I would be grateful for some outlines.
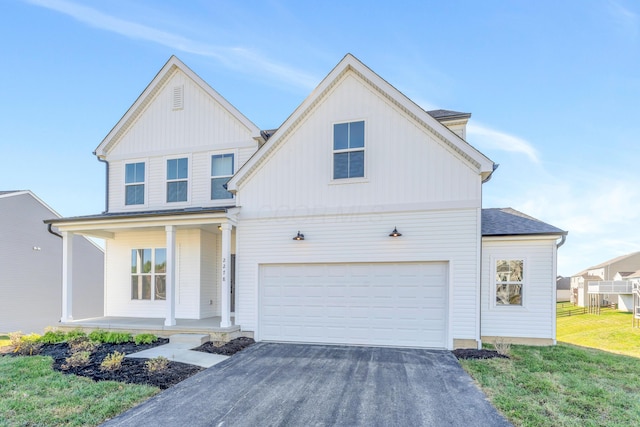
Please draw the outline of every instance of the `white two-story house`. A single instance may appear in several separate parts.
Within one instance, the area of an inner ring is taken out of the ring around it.
[[[350,54],[345,57],[276,131],[262,131],[177,58],[172,57],[94,152],[107,169],[107,210],[102,214],[52,220],[64,237],[66,269],[73,264],[70,235],[81,234],[106,239],[105,321],[115,318],[162,319],[167,331],[183,320],[213,319],[216,331],[235,331],[254,336],[255,340],[438,348],[475,347],[498,336],[516,342],[547,344],[555,343],[555,301],[556,251],[566,232],[511,209],[482,209],[482,187],[497,166],[465,140],[468,114],[444,110],[426,112]],[[70,294],[81,284],[64,275],[63,322],[75,324]]]

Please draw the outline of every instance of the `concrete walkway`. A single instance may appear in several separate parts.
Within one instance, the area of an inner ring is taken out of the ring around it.
[[[216,426],[428,426],[500,427],[511,426],[488,401],[450,352],[414,349],[262,343],[257,343],[219,364],[197,374],[104,424],[111,427]]]
[[[208,335],[186,334],[171,335],[169,344],[159,346],[139,352],[130,354],[125,357],[134,358],[153,358],[161,356],[173,361],[194,365],[206,368],[213,366],[229,358],[228,356],[207,353],[190,350],[208,341]]]

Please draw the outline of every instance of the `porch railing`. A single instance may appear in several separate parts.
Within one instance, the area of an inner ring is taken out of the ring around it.
[[[632,294],[633,290],[633,286],[631,282],[627,281],[588,281],[588,294]]]

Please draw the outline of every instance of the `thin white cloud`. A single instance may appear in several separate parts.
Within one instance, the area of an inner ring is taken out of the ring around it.
[[[519,137],[476,123],[469,123],[467,127],[468,139],[471,143],[485,149],[494,149],[525,154],[531,161],[537,164],[540,160],[537,150],[527,141]]]
[[[607,9],[614,22],[614,29],[624,36],[629,38],[636,39],[640,31],[640,16],[622,5],[619,1],[612,0],[607,1]]]
[[[175,50],[216,59],[225,66],[234,69],[246,71],[257,70],[262,74],[267,73],[278,80],[293,84],[305,89],[312,89],[318,82],[317,78],[299,70],[272,61],[258,53],[242,47],[236,47],[214,46],[189,39],[185,37],[144,25],[111,16],[93,8],[62,0],[24,0],[29,3],[62,13],[90,26],[115,33],[133,39],[143,40],[162,45]]]

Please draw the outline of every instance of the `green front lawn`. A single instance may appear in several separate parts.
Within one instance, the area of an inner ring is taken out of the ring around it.
[[[594,314],[584,314],[557,318],[557,340],[559,341],[586,347],[591,347],[611,352],[640,358],[640,328],[632,328],[632,313],[621,312],[613,310],[604,310],[600,315]]]
[[[480,385],[495,406],[516,426],[581,426],[623,426],[640,425],[640,362],[635,358],[564,344],[547,347],[511,346],[511,359],[461,360],[462,365]]]
[[[81,426],[95,426],[145,400],[160,391],[153,387],[127,384],[110,381],[95,382],[86,378],[63,374],[52,369],[52,361],[51,357],[34,356],[30,357],[0,357],[0,421],[0,425],[14,425]]]

